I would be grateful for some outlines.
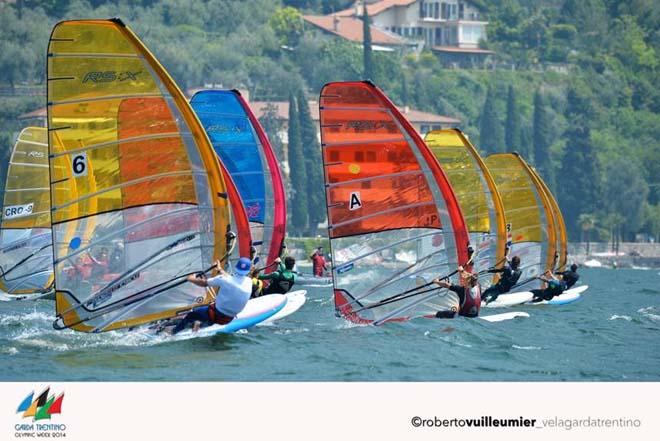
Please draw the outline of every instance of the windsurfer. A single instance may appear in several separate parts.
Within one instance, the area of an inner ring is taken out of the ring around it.
[[[562,280],[566,285],[566,289],[570,289],[579,279],[579,274],[577,273],[578,265],[574,263],[570,266],[570,270],[561,272],[555,272],[555,275],[561,276]]]
[[[534,296],[531,302],[536,303],[542,301],[549,301],[554,297],[560,295],[566,288],[566,283],[560,279],[554,276],[550,270],[547,270],[544,274],[545,277],[542,276],[538,278],[547,283],[547,287],[542,289],[535,289],[531,291]]]
[[[323,277],[327,269],[327,264],[325,258],[323,254],[323,247],[320,245],[310,257],[312,261],[313,267],[313,275],[316,277]]]
[[[484,301],[488,304],[489,303],[496,300],[499,295],[508,292],[518,281],[522,273],[520,269],[520,265],[521,261],[519,256],[514,256],[511,261],[506,263],[503,268],[488,269],[488,273],[502,273],[499,281],[495,284],[484,291],[483,296]]]
[[[190,323],[195,323],[194,329],[198,331],[199,327],[196,322],[206,325],[221,324],[226,324],[232,321],[243,309],[250,298],[252,283],[248,276],[251,265],[250,259],[242,256],[235,265],[232,275],[223,270],[219,260],[215,265],[219,272],[217,276],[208,279],[204,277],[198,277],[194,275],[189,276],[187,280],[197,286],[218,288],[215,302],[195,308],[176,324],[172,331],[173,335],[181,331]]]
[[[260,291],[256,296],[272,294],[284,294],[290,291],[296,281],[297,275],[293,270],[296,260],[291,256],[285,257],[283,264],[280,258],[276,258],[274,262],[278,264],[278,269],[268,274],[262,274],[257,277],[258,281],[270,281],[269,285]]]
[[[478,317],[481,303],[481,292],[477,274],[472,273],[464,270],[460,265],[458,271],[460,275],[465,281],[465,286],[453,284],[447,280],[435,279],[433,282],[442,288],[446,288],[458,295],[459,299],[458,315],[471,318]],[[456,310],[452,310],[438,311],[435,316],[437,318],[454,318],[456,314]]]

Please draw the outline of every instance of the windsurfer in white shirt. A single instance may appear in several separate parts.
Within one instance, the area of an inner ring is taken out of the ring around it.
[[[172,330],[172,334],[176,334],[185,328],[188,324],[198,322],[194,327],[194,331],[198,330],[201,325],[226,324],[232,321],[243,309],[250,298],[252,289],[252,280],[248,276],[251,266],[251,260],[246,257],[241,257],[236,264],[231,275],[224,271],[219,261],[216,262],[216,267],[220,273],[216,276],[208,279],[204,277],[189,276],[187,280],[195,285],[206,288],[211,287],[219,289],[214,303],[195,308],[182,319]]]

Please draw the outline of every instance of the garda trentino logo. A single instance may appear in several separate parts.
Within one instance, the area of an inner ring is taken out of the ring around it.
[[[31,418],[35,421],[50,419],[53,414],[61,414],[64,395],[64,391],[57,396],[54,394],[49,396],[50,387],[48,387],[34,399],[34,392],[31,392],[20,404],[17,409],[16,413],[22,413],[22,418]]]

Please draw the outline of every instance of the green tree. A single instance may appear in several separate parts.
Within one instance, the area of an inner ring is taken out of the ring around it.
[[[300,122],[295,96],[291,93],[289,97],[288,146],[288,155],[290,190],[291,195],[290,199],[291,224],[292,230],[298,234],[302,234],[306,232],[308,224],[308,213],[307,184],[306,168],[301,137]]]
[[[525,159],[531,161],[531,154],[533,143],[533,127],[529,124],[524,124],[521,131],[520,145],[518,151]]]
[[[581,225],[579,221],[580,215],[584,213],[595,213],[599,207],[600,193],[600,166],[590,134],[589,127],[572,126],[564,135],[568,141],[559,172],[559,180],[562,184],[561,189],[557,194],[558,198],[565,220],[569,236],[579,237],[581,230]]]
[[[303,32],[303,21],[301,12],[297,9],[293,7],[288,6],[283,8],[278,8],[269,20],[269,25],[275,32],[279,40],[280,44],[290,46],[296,46]]]
[[[372,39],[370,29],[370,19],[366,5],[366,3],[363,3],[363,13],[362,17],[363,25],[363,71],[364,79],[374,79],[374,71],[372,53]]]
[[[540,90],[537,90],[534,97],[533,134],[533,147],[534,155],[533,162],[539,173],[551,189],[555,189],[555,178],[550,156],[550,147],[553,142],[553,128],[549,113],[546,107],[545,101]]]
[[[482,148],[488,154],[492,153],[503,152],[505,143],[504,139],[504,135],[501,123],[497,116],[496,105],[495,100],[496,100],[494,88],[489,87],[482,111],[480,122],[480,144]]]
[[[300,128],[307,180],[305,186],[307,191],[308,207],[308,214],[310,233],[315,236],[317,225],[325,220],[326,216],[326,210],[324,188],[324,181],[322,165],[321,150],[318,138],[316,125],[312,118],[307,100],[304,91],[300,90],[298,96],[298,109],[300,120]]]
[[[620,226],[621,233],[630,239],[634,239],[632,233],[636,232],[642,228],[644,223],[644,203],[647,198],[649,189],[647,184],[639,172],[642,167],[632,158],[625,158],[619,157],[605,166],[601,207],[605,208],[607,212],[619,214],[626,219]]]
[[[521,118],[514,87],[511,84],[508,89],[507,108],[505,131],[505,138],[506,146],[509,151],[516,151],[522,154],[521,149]]]
[[[264,109],[262,115],[259,120],[268,138],[277,158],[280,163],[284,160],[283,147],[279,133],[283,130],[284,122],[278,115],[278,109],[276,105],[272,103],[268,103]]]
[[[586,255],[589,256],[590,254],[590,250],[591,232],[596,225],[596,216],[592,214],[587,213],[583,213],[578,217],[578,221],[582,234],[580,240],[582,242],[586,242]]]
[[[404,105],[408,105],[409,103],[409,94],[407,81],[406,74],[405,72],[402,72],[401,79],[401,104]]]

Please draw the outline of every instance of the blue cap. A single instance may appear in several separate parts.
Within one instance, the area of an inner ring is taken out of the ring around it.
[[[234,269],[236,274],[240,275],[245,276],[249,274],[251,267],[251,261],[250,259],[245,257],[241,257],[237,262]]]

